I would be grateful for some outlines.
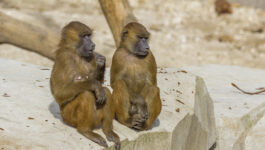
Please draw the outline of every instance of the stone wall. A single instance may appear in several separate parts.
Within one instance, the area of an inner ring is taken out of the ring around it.
[[[252,7],[260,8],[265,9],[265,1],[263,0],[228,0],[229,2],[233,2],[238,3],[242,5],[246,5]],[[211,2],[216,0],[199,0],[202,1],[211,1]]]
[[[232,2],[237,2],[244,5],[247,5],[259,8],[265,9],[265,1],[263,0],[228,0]]]

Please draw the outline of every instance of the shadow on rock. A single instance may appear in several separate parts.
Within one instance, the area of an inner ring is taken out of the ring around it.
[[[154,122],[152,126],[152,129],[159,126],[160,124],[160,122],[158,118],[154,121]]]
[[[54,117],[62,121],[63,123],[63,120],[60,113],[60,109],[58,104],[54,101],[49,105],[49,111],[51,112]]]

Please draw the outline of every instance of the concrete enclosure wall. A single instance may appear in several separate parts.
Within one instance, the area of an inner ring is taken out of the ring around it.
[[[237,2],[241,4],[255,7],[265,9],[265,0],[228,0],[231,2]]]
[[[230,2],[235,2],[240,4],[245,5],[252,7],[260,8],[265,9],[265,0],[227,0]],[[216,1],[214,0],[200,0],[203,1]]]

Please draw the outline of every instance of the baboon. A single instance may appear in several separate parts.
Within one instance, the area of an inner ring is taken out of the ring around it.
[[[77,131],[89,139],[104,147],[108,147],[105,139],[98,134],[93,132],[93,130],[102,124],[102,129],[108,140],[114,142],[116,149],[120,149],[120,141],[118,135],[113,130],[112,121],[114,117],[114,106],[111,98],[111,94],[108,88],[101,86],[104,80],[105,62],[105,57],[97,53],[94,53],[95,45],[91,39],[92,31],[89,27],[79,22],[71,22],[63,28],[58,50],[57,51],[55,61],[52,72],[50,82],[51,91],[56,101],[59,105],[63,121],[72,126],[77,128]]]
[[[157,85],[157,67],[155,59],[149,47],[148,43],[149,33],[144,26],[135,22],[133,22],[128,24],[123,28],[121,38],[121,42],[118,49],[116,50],[112,59],[111,72],[110,79],[111,77],[111,86],[113,89],[112,98],[115,104],[115,116],[118,121],[123,124],[129,127],[133,128],[137,130],[146,130],[151,128],[154,121],[161,112],[161,106],[160,91]]]
[[[215,10],[218,15],[227,14],[231,14],[232,12],[232,7],[230,3],[226,0],[216,0],[215,3]]]

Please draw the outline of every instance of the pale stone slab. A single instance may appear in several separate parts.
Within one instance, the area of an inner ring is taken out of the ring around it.
[[[49,86],[50,68],[32,65],[5,59],[0,59],[0,148],[9,149],[25,149],[29,150],[48,149],[61,149],[65,150],[76,149],[80,150],[85,149],[98,150],[103,148],[80,135],[75,129],[63,123],[61,119],[58,106],[55,102],[50,92]],[[182,72],[176,69],[159,68],[158,71],[158,83],[163,104],[162,111],[151,130],[141,132],[137,132],[126,127],[114,121],[114,129],[120,137],[122,142],[122,149],[127,150],[145,150],[149,149],[154,150],[207,150],[215,146],[216,138],[215,120],[212,100],[209,95],[203,80],[200,78],[188,73]],[[109,70],[106,70],[106,76],[107,82],[105,83],[109,88]],[[104,136],[100,128],[95,131]],[[113,146],[108,149],[114,149]]]
[[[254,69],[235,66],[213,65],[204,65],[200,66],[194,66],[184,67],[185,70],[189,72],[202,77],[205,81],[210,94],[214,102],[216,125],[218,133],[218,146],[219,150],[263,150],[265,147],[264,143],[265,135],[265,124],[264,120],[265,112],[265,93],[257,95],[248,95],[244,94],[231,86],[231,82],[236,83],[239,87],[248,91],[255,91],[256,88],[265,87],[265,70]],[[257,135],[257,130],[259,132]],[[264,118],[261,120],[259,119]]]
[[[247,150],[263,150],[265,147],[265,116],[263,116],[262,119],[260,119],[257,123],[250,131],[247,135],[246,137],[245,148]]]

